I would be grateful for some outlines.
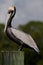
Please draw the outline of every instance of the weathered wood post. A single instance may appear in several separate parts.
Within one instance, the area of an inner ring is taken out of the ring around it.
[[[3,51],[2,54],[2,65],[24,65],[24,52],[22,51]]]

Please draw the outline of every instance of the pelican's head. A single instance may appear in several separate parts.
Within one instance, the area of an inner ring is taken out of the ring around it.
[[[16,13],[16,7],[14,6],[15,7],[11,6],[8,8],[8,14],[11,14],[9,13],[14,14]]]

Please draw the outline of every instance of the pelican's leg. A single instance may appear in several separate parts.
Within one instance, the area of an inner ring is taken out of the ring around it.
[[[21,51],[23,47],[23,45],[22,43],[19,47],[18,51]]]

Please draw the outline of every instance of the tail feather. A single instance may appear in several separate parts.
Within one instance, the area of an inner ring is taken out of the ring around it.
[[[40,54],[40,52],[37,46],[36,48],[34,48],[35,51]]]

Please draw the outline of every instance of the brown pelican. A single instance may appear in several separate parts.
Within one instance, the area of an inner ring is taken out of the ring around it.
[[[23,50],[22,49],[24,46],[29,47],[33,49],[37,52],[39,53],[39,50],[35,42],[31,36],[30,35],[23,32],[19,30],[12,27],[11,24],[12,20],[15,15],[16,11],[16,7],[14,6],[13,8],[12,6],[8,8],[8,12],[9,16],[7,23],[5,24],[4,33],[5,31],[8,37],[19,45],[19,50]]]

